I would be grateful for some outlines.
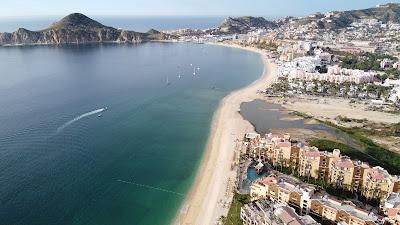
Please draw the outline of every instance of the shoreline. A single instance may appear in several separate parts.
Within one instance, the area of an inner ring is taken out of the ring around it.
[[[236,167],[231,168],[238,156],[235,151],[236,141],[243,138],[244,133],[254,131],[254,127],[247,121],[243,119],[239,112],[241,103],[251,101],[259,97],[256,90],[265,89],[276,77],[276,65],[269,61],[262,50],[250,47],[219,43],[207,43],[207,44],[223,46],[233,48],[237,48],[258,53],[263,61],[264,67],[262,75],[256,80],[247,86],[232,92],[222,99],[213,117],[211,128],[206,148],[189,192],[184,201],[173,222],[176,225],[198,225],[215,224],[221,215],[225,215],[229,209],[235,187],[236,177]]]

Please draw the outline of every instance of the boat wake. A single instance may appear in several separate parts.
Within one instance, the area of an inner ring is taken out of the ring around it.
[[[76,117],[69,121],[64,124],[57,129],[57,133],[59,133],[66,128],[76,122],[86,117],[100,113],[105,111],[107,109],[105,108],[99,108],[101,109],[97,109],[90,112],[88,112]]]
[[[165,189],[161,188],[148,185],[136,183],[134,182],[121,180],[119,179],[115,181],[127,184],[133,185],[144,188],[151,189],[164,192],[177,195],[180,196],[185,196],[181,193],[180,193]]]

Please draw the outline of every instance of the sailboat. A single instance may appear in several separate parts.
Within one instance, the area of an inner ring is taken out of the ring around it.
[[[169,77],[167,75],[166,84],[167,86],[171,84],[169,80]]]
[[[196,75],[196,71],[199,71],[200,69],[200,67],[196,67],[198,68],[194,67],[193,70],[193,75]]]

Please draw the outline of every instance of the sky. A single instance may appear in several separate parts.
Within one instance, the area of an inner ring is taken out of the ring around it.
[[[1,0],[0,17],[34,17],[57,16],[66,15],[75,12],[83,13],[89,16],[241,16],[245,15],[256,16],[263,16],[271,18],[285,16],[298,16],[305,15],[316,12],[326,12],[336,10],[358,9],[372,7],[376,5],[391,2],[395,2],[400,3],[400,0],[385,1],[383,0]]]

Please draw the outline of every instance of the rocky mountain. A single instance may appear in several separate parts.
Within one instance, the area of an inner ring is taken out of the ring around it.
[[[241,17],[235,18],[227,17],[217,29],[217,33],[223,34],[246,33],[254,28],[259,29],[261,28],[266,29],[277,28],[283,26],[289,26],[292,28],[301,27],[299,26],[309,25],[319,29],[338,30],[350,26],[353,22],[357,22],[361,19],[376,19],[385,23],[391,22],[394,23],[400,23],[400,4],[396,3],[388,3],[390,4],[381,5],[371,8],[358,10],[344,11],[337,11],[326,13],[317,13],[304,17],[286,17],[272,21],[267,20],[262,17]]]
[[[385,23],[391,22],[396,23],[400,23],[400,4],[398,3],[390,3],[388,4],[380,5],[376,7],[367,9],[338,12],[338,17],[343,17],[347,20],[354,21],[360,19],[376,19]]]
[[[235,18],[229,17],[225,19],[218,29],[220,33],[230,34],[239,33],[246,33],[254,28],[258,28],[256,29],[262,28],[267,29],[271,28],[275,28],[278,26],[273,22],[269,21],[262,17],[253,17],[248,16],[244,17],[239,17]]]
[[[322,29],[328,29],[335,30],[343,28],[350,26],[353,22],[357,22],[361,19],[376,19],[385,23],[391,22],[394,23],[400,23],[400,4],[396,3],[388,3],[390,4],[381,5],[371,8],[358,10],[344,11],[336,11],[323,14],[321,13],[317,13],[304,17],[297,18],[292,20],[292,25],[297,26],[305,25],[310,24],[314,24],[317,28]]]
[[[165,40],[175,38],[172,36],[155,30],[151,30],[146,33],[142,33],[138,32],[121,30],[106,26],[80,13],[75,13],[67,16],[52,25],[46,29],[38,31],[31,31],[20,27],[17,31],[10,33],[0,33],[0,45],[24,45],[47,44],[87,43],[115,42],[122,43],[137,43],[155,40]]]

